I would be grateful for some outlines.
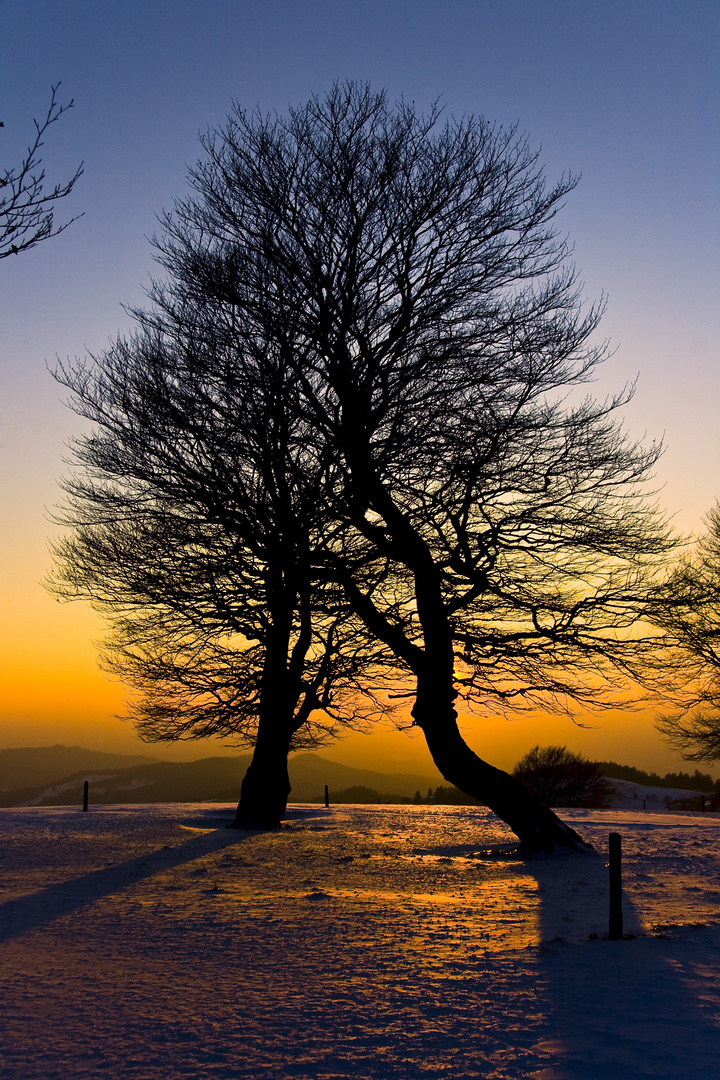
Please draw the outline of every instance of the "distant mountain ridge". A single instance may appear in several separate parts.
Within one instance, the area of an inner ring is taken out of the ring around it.
[[[147,755],[129,755],[92,750],[84,747],[58,744],[52,746],[0,749],[0,791],[53,782],[81,770],[117,769],[159,762],[159,758]]]
[[[216,801],[236,801],[239,796],[241,782],[251,755],[209,757],[192,762],[165,762],[150,758],[141,759],[139,763],[127,764],[137,759],[123,755],[105,754],[79,747],[37,748],[41,780],[0,790],[0,806],[80,804],[84,779],[89,780],[91,804]],[[414,774],[395,773],[390,774],[338,764],[313,753],[302,753],[292,756],[288,765],[292,788],[291,801],[306,802],[323,794],[325,784],[336,791],[360,785],[381,791],[411,796],[418,790],[424,792],[437,785],[437,778]],[[73,771],[47,776],[48,763],[57,750],[67,750],[68,754],[55,754],[55,761],[73,761]],[[32,748],[22,751],[26,777],[31,771]],[[11,775],[3,760],[4,755],[19,752],[3,750],[0,754],[0,777]],[[76,763],[79,758],[84,762],[79,768]]]
[[[231,803],[236,801],[251,754],[216,756],[189,762],[169,762],[143,755],[125,755],[59,745],[48,747],[0,750],[0,807],[26,806],[81,805],[84,779],[90,781],[90,806],[101,804],[221,801]],[[291,802],[321,801],[326,783],[339,802],[347,802],[350,793],[361,802],[368,800],[354,793],[371,790],[385,802],[385,795],[414,799],[417,791],[424,802],[429,789],[437,789],[439,772],[435,777],[408,773],[387,773],[339,764],[314,753],[299,753],[290,757]],[[646,798],[649,806],[693,795],[691,783],[684,790],[667,788],[667,779],[695,780],[707,790],[713,779],[704,775],[674,774],[659,779],[662,788],[643,786],[637,779],[656,779],[655,775],[614,763],[599,763],[606,774],[621,781],[613,807],[635,808]],[[465,801],[454,789],[441,787],[444,802]],[[720,794],[720,781],[715,794]]]

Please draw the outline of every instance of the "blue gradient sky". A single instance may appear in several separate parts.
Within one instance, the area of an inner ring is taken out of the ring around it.
[[[720,493],[720,367],[718,363],[720,8],[711,2],[538,0],[383,0],[265,0],[261,3],[225,0],[62,0],[0,0],[0,168],[17,162],[31,132],[32,117],[44,113],[52,83],[62,80],[61,98],[75,97],[76,107],[48,133],[44,156],[50,180],[66,177],[83,158],[86,172],[60,212],[86,215],[62,236],[19,257],[0,261],[0,448],[6,689],[0,716],[0,746],[70,741],[131,748],[132,734],[106,714],[122,709],[122,693],[98,672],[92,642],[102,631],[96,618],[78,605],[58,606],[37,584],[47,571],[48,508],[56,501],[64,441],[79,429],[45,367],[54,359],[100,349],[129,322],[119,304],[140,302],[153,265],[149,243],[157,213],[185,189],[186,166],[198,156],[197,132],[222,121],[233,97],[248,107],[283,110],[340,78],[361,79],[425,105],[441,94],[450,114],[476,112],[508,125],[517,121],[541,150],[550,179],[567,170],[583,174],[559,222],[572,238],[588,297],[609,296],[603,331],[617,348],[598,382],[600,394],[640,375],[637,394],[626,415],[633,435],[665,436],[667,450],[658,472],[661,502],[685,530],[701,529],[701,516]],[[589,735],[558,719],[548,735],[593,755],[670,768],[676,761],[653,734],[648,718],[615,718]],[[471,742],[492,744],[493,760],[505,766],[545,735],[535,725],[494,722],[473,727]],[[345,756],[374,756],[369,743],[351,743]]]

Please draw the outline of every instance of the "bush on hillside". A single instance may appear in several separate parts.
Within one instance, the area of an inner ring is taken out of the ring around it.
[[[566,747],[554,745],[543,747],[536,745],[514,767],[513,776],[544,804],[553,807],[589,807],[600,808],[609,806],[613,791],[612,786],[603,776],[597,764],[569,751]]]

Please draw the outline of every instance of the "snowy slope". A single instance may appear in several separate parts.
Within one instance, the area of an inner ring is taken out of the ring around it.
[[[615,790],[615,795],[612,800],[611,805],[613,809],[643,809],[643,802],[648,810],[658,810],[667,808],[671,803],[675,803],[679,800],[686,802],[696,810],[700,810],[703,793],[692,789],[672,788],[643,785],[633,782],[613,778],[609,780]],[[715,797],[713,792],[705,793],[705,803],[708,810]]]
[[[0,1077],[21,1080],[81,1078],[301,1078],[591,1080],[717,1080],[720,1055],[720,818],[611,811],[569,811],[564,815],[601,853],[519,861],[509,850],[512,839],[504,825],[483,809],[464,807],[294,807],[286,828],[266,835],[224,830],[229,808],[204,805],[97,807],[86,815],[69,808],[22,808],[0,811]],[[607,942],[607,872],[603,854],[612,829],[623,835],[626,928],[637,937]]]

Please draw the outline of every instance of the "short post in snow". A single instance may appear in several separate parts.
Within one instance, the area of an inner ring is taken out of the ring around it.
[[[609,892],[610,898],[609,923],[609,940],[616,940],[622,937],[623,931],[622,898],[621,842],[621,837],[619,833],[609,833],[609,882],[610,888]]]
[[[705,814],[706,812],[705,797],[703,793],[701,796],[701,805],[702,813]]]
[[[83,801],[83,812],[87,812],[88,810],[89,781],[85,780],[84,782]]]
[[[329,797],[329,789],[327,784],[324,788],[325,808],[329,808],[330,804]]]

